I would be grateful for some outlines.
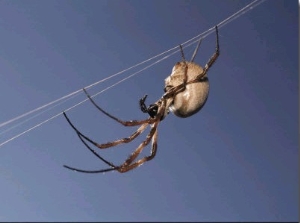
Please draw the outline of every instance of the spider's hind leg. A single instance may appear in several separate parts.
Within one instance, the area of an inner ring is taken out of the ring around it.
[[[216,34],[216,47],[215,52],[206,64],[204,68],[202,73],[204,74],[202,75],[206,74],[210,67],[212,66],[219,56],[220,52],[219,47],[219,41],[218,28],[219,27],[215,26]]]

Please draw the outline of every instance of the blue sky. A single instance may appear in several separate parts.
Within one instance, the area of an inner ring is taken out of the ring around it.
[[[155,159],[136,169],[124,174],[114,172],[92,175],[73,172],[61,167],[65,164],[85,169],[99,169],[107,167],[87,150],[62,116],[56,118],[20,137],[0,147],[0,221],[298,221],[298,198],[298,102],[298,1],[266,1],[261,4],[219,30],[221,55],[209,72],[210,92],[207,103],[200,112],[189,118],[181,119],[171,114],[159,125],[158,150]],[[227,0],[175,1],[0,1],[0,77],[1,101],[0,124],[147,59],[175,46],[207,30],[251,2]],[[179,53],[94,98],[96,102],[112,114],[124,120],[141,119],[148,117],[139,110],[138,101],[144,94],[148,94],[148,103],[154,102],[163,94],[164,80],[171,72],[172,66],[181,59]],[[87,102],[67,112],[69,117],[80,130],[99,143],[115,140],[130,135],[135,129],[121,126],[97,111],[91,103]],[[1,128],[0,143],[77,103],[85,98],[84,93],[79,96],[9,131],[5,132],[11,125]],[[122,163],[146,136],[147,131],[131,143],[100,151],[102,156],[115,163]],[[210,35],[203,40],[195,62],[204,65],[215,50],[215,35]],[[90,89],[90,94],[96,93],[132,73],[128,72]],[[190,58],[194,46],[185,49],[186,57]],[[148,154],[151,148],[147,147],[142,155]]]

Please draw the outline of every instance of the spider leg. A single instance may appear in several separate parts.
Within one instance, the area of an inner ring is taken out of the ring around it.
[[[158,122],[154,124],[154,125],[151,129],[145,141],[141,143],[139,147],[134,151],[124,163],[124,164],[120,166],[117,170],[118,171],[121,173],[124,173],[129,171],[143,164],[144,162],[152,160],[155,156],[157,151],[157,128]],[[148,143],[149,143],[152,138],[152,147],[151,152],[149,156],[146,156],[133,163],[132,163],[137,157]]]
[[[116,170],[113,168],[111,168],[99,170],[85,170],[72,167],[65,165],[63,166],[68,169],[76,172],[87,173],[102,173],[112,171]]]
[[[100,173],[112,171],[117,169],[117,167],[113,164],[110,162],[109,162],[103,158],[84,141],[78,133],[78,136],[83,143],[86,147],[87,148],[97,157],[104,162],[110,166],[111,166],[111,168],[99,170],[85,170],[72,167],[66,165],[62,165],[66,168],[70,170],[71,170],[84,173]]]
[[[82,137],[78,134],[78,136],[85,146],[97,157],[108,165],[112,167],[113,168],[117,167],[112,163],[103,158],[93,149],[84,141]]]
[[[170,89],[165,93],[164,94],[162,97],[163,99],[167,99],[172,97],[178,93],[185,90],[186,84],[188,84],[184,82],[184,83],[181,84],[171,88],[172,89]]]
[[[153,139],[151,153],[149,156],[144,157],[127,167],[126,166],[126,170],[122,170],[126,172],[131,170],[142,165],[143,163],[151,160],[155,157],[157,150],[157,130],[153,136]]]
[[[68,122],[75,131],[77,135],[79,138],[89,151],[90,151],[98,158],[104,162],[111,167],[111,168],[99,170],[85,170],[72,167],[68,166],[69,165],[64,165],[65,168],[75,171],[85,173],[101,173],[116,170],[119,168],[112,163],[108,161],[102,157],[83,140],[85,139],[91,143],[99,148],[106,148],[117,145],[117,144],[130,142],[134,139],[144,131],[148,125],[148,123],[143,124],[139,129],[128,138],[123,139],[115,141],[115,142],[98,145],[98,144],[91,140],[80,132],[73,124],[69,119],[65,112],[63,113]]]
[[[84,170],[72,167],[65,165],[63,166],[66,168],[75,171],[86,173],[98,173],[112,171],[117,169],[117,167],[112,163],[108,161],[102,157],[93,149],[82,139],[81,135],[77,133],[78,136],[82,142],[86,147],[89,151],[90,151],[98,158],[104,162],[111,167],[111,168],[100,170]]]
[[[147,161],[153,159],[156,153],[157,147],[157,127],[163,114],[165,110],[165,100],[163,100],[162,105],[159,110],[158,115],[155,119],[152,119],[150,124],[154,124],[151,128],[149,133],[146,138],[139,146],[129,157],[122,165],[116,166],[110,162],[109,162],[103,158],[97,153],[86,143],[84,139],[85,139],[95,145],[93,141],[79,132],[79,131],[72,123],[64,111],[63,113],[68,122],[75,131],[82,142],[86,147],[88,149],[96,156],[101,160],[111,167],[111,168],[99,170],[85,170],[72,167],[64,165],[65,168],[75,171],[85,173],[102,173],[116,170],[121,173],[126,172],[135,168]],[[149,143],[152,138],[152,146],[151,155],[143,158],[132,164],[132,163],[142,151]],[[132,136],[140,134],[147,127],[148,123],[145,123],[139,128],[140,132],[139,134],[137,130]],[[134,138],[130,139],[133,140]],[[113,146],[115,145],[110,145]]]
[[[110,142],[102,144],[97,144],[96,146],[101,149],[112,147],[123,143],[128,143],[132,141],[144,131],[149,124],[147,123],[145,123],[141,125],[131,136]]]
[[[204,70],[205,74],[208,70],[213,64],[217,59],[220,53],[219,46],[219,41],[218,28],[217,26],[215,27],[216,31],[216,48],[215,52],[211,58],[209,60],[205,66]]]
[[[196,48],[195,49],[195,50],[191,59],[191,62],[193,62],[196,55],[201,44],[203,38],[200,38]]]
[[[101,149],[103,149],[118,145],[122,143],[128,143],[132,141],[133,140],[144,131],[149,124],[147,123],[142,124],[132,135],[126,138],[123,138],[115,141],[102,144],[100,144],[92,140],[88,137],[81,133],[73,124],[68,117],[64,111],[63,114],[70,125],[81,139],[81,137],[83,138],[94,145],[95,146]]]
[[[220,53],[219,46],[219,41],[218,28],[219,27],[215,26],[216,32],[216,48],[215,52],[206,64],[204,68],[202,73],[197,76],[196,79],[199,80],[206,74],[209,69],[214,63],[217,59]]]
[[[184,77],[183,81],[184,85],[183,90],[185,89],[185,85],[187,81],[187,72],[188,68],[185,58],[183,50],[182,45],[180,45],[181,54],[183,63],[184,63]]]
[[[163,99],[167,99],[172,97],[180,92],[184,91],[186,87],[187,83],[188,76],[187,78],[188,67],[184,56],[183,48],[180,44],[180,48],[183,61],[184,65],[184,76],[183,83],[174,87],[173,87],[166,92],[165,93],[162,97]],[[199,47],[200,43],[199,43],[194,53],[195,55],[197,51],[198,50],[197,48]]]
[[[150,160],[153,159],[156,154],[157,148],[157,122],[151,129],[145,141],[143,141],[140,145],[121,166],[116,166],[113,164],[109,162],[104,159],[98,154],[83,140],[79,134],[77,135],[80,139],[89,150],[100,159],[110,166],[111,166],[111,168],[98,170],[85,170],[72,167],[65,165],[64,166],[64,167],[73,171],[75,171],[85,173],[102,173],[116,170],[122,173],[126,172],[135,168],[141,165],[145,162]],[[151,139],[152,139],[152,146],[151,155],[143,158],[132,164],[131,164],[142,151],[143,150],[145,146],[147,146]]]
[[[185,62],[186,60],[184,54],[183,48],[181,44],[179,45],[181,54],[182,60],[183,61]]]
[[[128,158],[117,170],[121,173],[123,173],[133,169],[141,165],[145,162],[150,160],[154,158],[156,154],[157,148],[157,129],[158,125],[164,116],[165,114],[167,100],[163,98],[161,99],[160,100],[161,105],[159,108],[158,113],[156,117],[156,119],[151,128],[149,133],[146,138],[146,140],[141,143],[138,147]],[[152,147],[150,156],[147,156],[133,163],[133,162],[147,145],[148,145],[151,139],[152,139]]]
[[[109,117],[113,119],[118,122],[124,126],[135,126],[140,125],[146,123],[150,123],[151,121],[151,117],[147,118],[149,119],[141,120],[135,120],[127,121],[123,121],[113,116],[99,107],[91,97],[86,90],[86,89],[83,88],[83,90],[87,96],[96,108],[103,113]]]
[[[219,46],[219,41],[218,28],[219,27],[215,26],[216,32],[216,48],[215,52],[211,58],[209,60],[205,66],[201,74],[200,74],[194,79],[187,82],[187,76],[188,66],[186,65],[185,66],[184,78],[183,83],[170,89],[164,94],[162,98],[167,99],[172,97],[176,94],[180,92],[185,90],[186,85],[189,84],[196,82],[199,82],[200,79],[202,79],[209,69],[214,63],[217,59],[220,53]],[[200,45],[202,41],[202,39],[201,37],[192,57],[191,62],[193,62],[194,58],[196,55],[198,51]],[[186,62],[184,57],[184,53],[181,45],[180,44],[181,53],[183,60],[184,63],[186,64]]]

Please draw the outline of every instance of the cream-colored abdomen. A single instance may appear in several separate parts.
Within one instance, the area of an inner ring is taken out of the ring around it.
[[[170,111],[173,112],[176,116],[184,118],[187,117],[191,116],[198,112],[204,105],[208,97],[209,89],[209,83],[208,78],[205,78],[205,80],[201,82],[192,83],[187,85],[185,91],[178,93],[175,97],[173,103],[170,107]]]
[[[171,112],[173,112],[176,116],[184,118],[191,116],[199,111],[204,105],[207,99],[209,91],[209,81],[206,75],[197,82],[191,83],[186,85],[185,91],[179,93],[174,96],[173,101],[169,108]],[[171,88],[179,85],[183,83],[185,75],[185,63],[187,66],[187,82],[194,80],[203,72],[203,68],[197,64],[193,62],[177,62],[173,68],[170,76],[165,79],[165,87],[167,90]]]

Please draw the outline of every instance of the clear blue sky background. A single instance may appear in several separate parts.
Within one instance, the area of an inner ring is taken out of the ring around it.
[[[207,104],[198,114],[186,119],[180,119],[171,114],[159,125],[158,152],[155,159],[136,169],[125,174],[114,172],[92,175],[73,172],[63,168],[64,164],[86,169],[99,169],[107,167],[87,150],[62,116],[0,147],[0,221],[298,221],[298,102],[298,1],[268,0],[219,30],[221,54],[209,73],[211,88]],[[170,1],[0,1],[0,79],[1,123],[63,96],[160,53],[185,41],[210,28],[251,2],[227,0]],[[164,80],[171,72],[172,66],[181,59],[179,53],[168,59],[96,97],[96,101],[106,110],[124,120],[147,118],[139,109],[138,101],[144,94],[148,94],[148,104],[155,101],[163,94]],[[105,142],[128,136],[136,128],[125,128],[97,111],[88,101],[68,112],[75,125],[90,137],[99,142]],[[1,142],[58,113],[84,99],[84,93],[68,102],[10,131],[0,135]],[[138,145],[145,138],[146,132],[132,143],[99,152],[113,163],[121,163]],[[204,65],[215,50],[215,35],[209,35],[202,43],[196,62]],[[90,89],[92,95],[131,73],[127,73]],[[186,57],[190,58],[194,46],[186,49]],[[148,146],[143,154],[148,154],[150,150]],[[1,132],[10,127],[5,125]]]

